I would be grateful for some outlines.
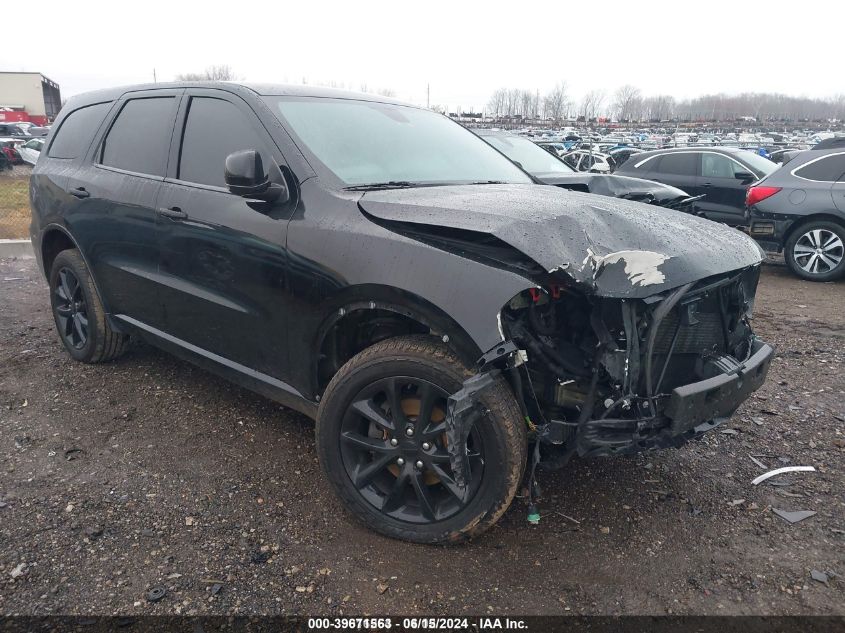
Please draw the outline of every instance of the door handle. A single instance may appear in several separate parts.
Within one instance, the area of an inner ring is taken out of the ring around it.
[[[182,219],[186,219],[189,215],[183,211],[178,207],[174,206],[169,208],[160,208],[156,211],[161,216],[176,220]]]
[[[702,184],[702,187],[708,188],[712,186],[712,184],[711,182],[707,182]]]
[[[79,188],[72,189],[69,193],[75,197],[81,199],[89,197],[90,193],[83,187],[77,187]]]

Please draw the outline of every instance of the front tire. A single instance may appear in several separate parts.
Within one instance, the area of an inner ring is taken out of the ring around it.
[[[94,286],[93,280],[78,249],[68,249],[59,253],[53,263],[49,279],[51,306],[58,333],[62,342],[70,355],[77,361],[88,363],[97,363],[111,360],[121,355],[128,345],[128,337],[124,334],[114,331],[109,325],[105,315],[105,311]]]
[[[526,458],[526,431],[516,401],[503,378],[481,394],[480,401],[486,412],[472,427],[467,445],[470,464],[469,482],[464,490],[456,485],[449,462],[445,433],[446,402],[449,395],[459,390],[472,372],[442,343],[426,335],[390,338],[362,351],[343,366],[330,382],[319,407],[316,428],[318,454],[323,468],[336,493],[350,512],[369,527],[387,536],[420,543],[458,542],[476,535],[493,525],[509,506],[521,481]]]
[[[786,263],[792,272],[800,278],[812,281],[824,282],[838,279],[845,275],[845,227],[837,222],[812,220],[794,229],[785,245],[784,254]]]

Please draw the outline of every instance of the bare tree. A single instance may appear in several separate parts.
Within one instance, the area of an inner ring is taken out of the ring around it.
[[[617,89],[614,95],[613,111],[619,121],[626,121],[633,120],[637,112],[641,107],[641,93],[639,89],[632,85],[626,84]]]
[[[597,117],[605,100],[605,94],[603,90],[592,90],[584,95],[581,101],[581,105],[579,111],[586,121]]]
[[[213,65],[206,68],[204,72],[200,73],[187,73],[176,75],[176,81],[232,81],[237,79],[237,78],[231,67],[227,65]]]
[[[567,85],[565,81],[560,81],[550,92],[546,94],[543,101],[544,115],[547,119],[551,119],[555,121],[560,121],[566,116],[570,104],[567,89]]]

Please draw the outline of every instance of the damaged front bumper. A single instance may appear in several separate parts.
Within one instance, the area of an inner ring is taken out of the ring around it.
[[[653,449],[676,447],[724,422],[765,381],[775,350],[753,334],[750,324],[760,266],[753,267],[704,279],[642,299],[619,299],[584,295],[572,287],[556,285],[534,288],[514,298],[501,312],[505,341],[480,358],[478,374],[450,399],[447,421],[458,444],[449,444],[456,466],[461,454],[462,425],[473,423],[470,413],[483,384],[477,377],[493,371],[502,372],[509,380],[524,417],[542,451],[541,466],[560,467],[574,456],[625,455]]]
[[[745,361],[725,367],[723,372],[699,381],[675,387],[668,396],[659,413],[634,420],[601,418],[587,421],[580,427],[575,438],[579,455],[620,454],[633,454],[644,450],[677,447],[727,421],[741,404],[764,383],[774,354],[774,348],[758,339],[753,339],[751,356]]]

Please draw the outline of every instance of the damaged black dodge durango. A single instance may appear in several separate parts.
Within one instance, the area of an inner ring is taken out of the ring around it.
[[[729,227],[650,205],[537,185],[526,173],[468,130],[436,113],[384,99],[301,86],[242,86],[210,83],[142,86],[75,96],[63,109],[31,177],[32,240],[49,285],[53,315],[62,343],[76,361],[99,362],[113,359],[137,336],[314,418],[319,458],[329,481],[347,508],[365,524],[390,536],[421,542],[455,541],[477,534],[494,523],[509,506],[529,464],[529,491],[536,496],[535,471],[565,465],[573,456],[621,455],[682,444],[726,420],[765,379],[773,350],[754,336],[750,324],[762,253],[752,240]]]

